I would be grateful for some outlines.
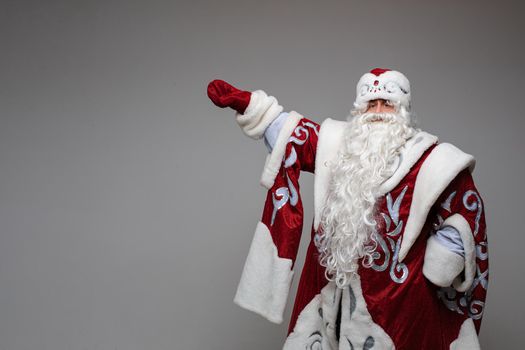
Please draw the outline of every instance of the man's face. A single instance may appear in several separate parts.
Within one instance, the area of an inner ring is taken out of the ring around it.
[[[395,112],[395,108],[393,104],[386,100],[382,99],[374,99],[376,100],[371,100],[368,102],[368,106],[366,112],[364,113],[393,113]]]

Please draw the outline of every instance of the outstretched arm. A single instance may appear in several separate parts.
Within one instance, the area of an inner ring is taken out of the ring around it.
[[[247,136],[256,139],[262,138],[267,127],[279,116],[283,109],[275,97],[269,96],[262,90],[257,90],[253,92],[245,91],[238,89],[232,85],[222,80],[214,80],[208,84],[207,92],[209,97],[215,105],[222,108],[229,107],[236,111],[236,120],[239,125]]]
[[[320,126],[316,123],[305,118],[295,111],[285,112],[275,97],[267,95],[263,90],[249,91],[241,90],[222,80],[215,79],[208,84],[207,92],[208,96],[215,105],[222,108],[231,107],[235,112],[236,121],[246,135],[254,139],[260,139],[264,137],[264,141],[270,153],[267,159],[261,183],[267,188],[271,187],[282,159],[285,155],[287,143],[293,141],[297,144],[308,143],[303,149],[302,171],[313,172],[317,138],[308,138],[310,133],[318,134]]]
[[[301,237],[303,224],[303,209],[300,195],[299,178],[301,171],[314,172],[319,125],[303,117],[296,112],[283,113],[275,98],[270,97],[260,90],[253,92],[240,91],[224,81],[214,80],[208,87],[208,96],[218,107],[232,107],[236,112],[236,119],[243,131],[249,136],[256,139],[264,137],[271,151],[267,158],[261,181],[268,191],[262,217],[257,225],[234,300],[240,306],[263,316],[272,322],[278,323],[282,322],[289,291],[294,273],[293,269],[297,254]]]
[[[275,169],[276,175],[265,178],[272,180],[263,183],[268,189],[262,217],[257,226],[234,300],[239,305],[244,308],[255,312],[276,323],[281,323],[294,273],[294,266],[301,238],[303,226],[303,209],[300,192],[299,178],[301,170],[313,171],[315,160],[312,156],[316,147],[317,141],[318,128],[303,118],[282,145],[284,145],[283,156],[279,158],[279,165]],[[279,150],[275,148],[269,156],[269,159]],[[281,145],[278,140],[277,145]]]

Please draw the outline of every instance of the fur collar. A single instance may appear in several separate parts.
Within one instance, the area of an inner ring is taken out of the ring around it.
[[[314,229],[318,230],[320,222],[321,209],[326,199],[330,176],[330,171],[328,167],[329,162],[334,161],[342,144],[344,137],[344,132],[347,122],[334,120],[328,118],[321,125],[317,147],[314,189]],[[420,131],[408,140],[402,148],[399,156],[394,166],[396,169],[394,173],[391,177],[381,184],[380,189],[381,194],[385,194],[393,189],[405,176],[411,168],[428,148],[438,142],[438,138],[424,131]]]

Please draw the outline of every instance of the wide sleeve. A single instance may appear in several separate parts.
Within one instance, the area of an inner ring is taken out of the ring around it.
[[[281,323],[294,273],[293,269],[301,238],[303,223],[303,208],[300,195],[299,178],[301,171],[314,172],[315,155],[319,125],[305,118],[301,117],[293,124],[293,128],[281,130],[279,137],[266,165],[268,190],[261,220],[257,224],[255,232],[248,254],[234,300],[235,303],[244,308],[257,313],[275,323]],[[277,167],[272,163],[272,157],[280,156],[279,163]],[[277,151],[281,148],[282,152],[276,155]]]
[[[433,283],[442,287],[453,285],[456,290],[462,292],[471,291],[479,285],[485,291],[488,283],[488,252],[484,206],[481,196],[475,185],[469,168],[461,171],[440,196],[433,211],[435,215],[434,229],[438,230],[451,227],[458,231],[464,248],[464,257],[452,251],[439,242],[435,236],[431,235],[427,243],[423,271],[424,275]]]

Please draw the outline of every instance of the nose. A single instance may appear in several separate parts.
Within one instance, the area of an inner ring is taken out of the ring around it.
[[[384,102],[381,100],[377,100],[375,106],[374,112],[377,113],[378,113],[382,112],[384,105],[383,107]]]

